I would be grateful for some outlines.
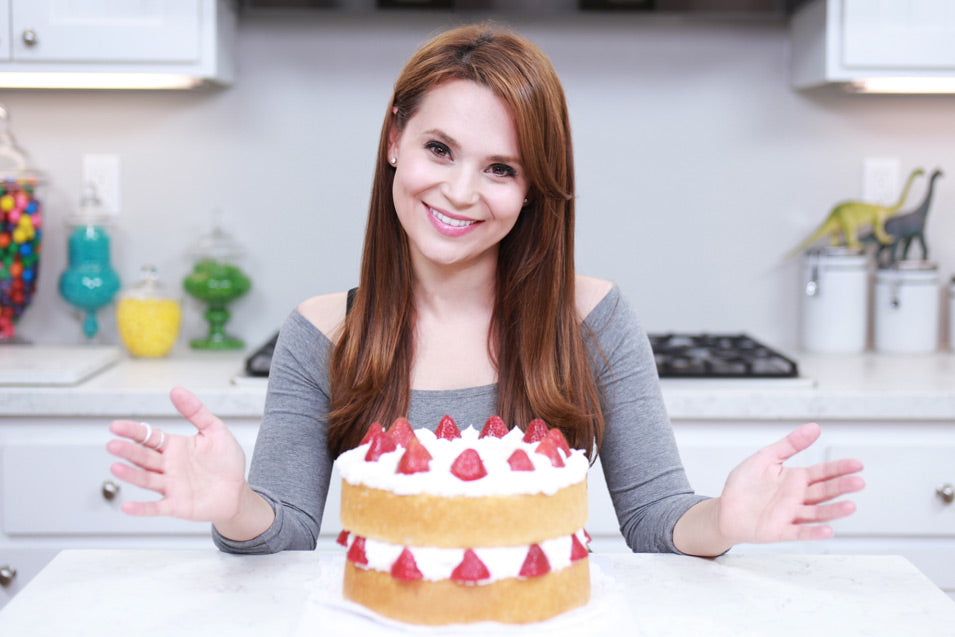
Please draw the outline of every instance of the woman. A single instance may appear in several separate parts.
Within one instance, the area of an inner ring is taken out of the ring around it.
[[[351,308],[345,293],[316,297],[301,304],[285,322],[274,355],[264,417],[247,481],[242,451],[224,425],[184,388],[171,391],[174,406],[199,430],[194,437],[172,436],[132,421],[114,421],[109,451],[132,464],[115,463],[115,476],[163,495],[159,501],[123,504],[132,515],[167,515],[213,522],[216,545],[230,552],[267,552],[315,547],[334,457],[359,442],[370,423],[407,415],[413,425],[435,427],[447,411],[462,425],[480,425],[493,413],[522,428],[535,416],[561,428],[573,445],[599,454],[623,533],[632,549],[716,556],[737,543],[823,538],[833,533],[823,522],[852,513],[852,503],[829,501],[863,487],[858,461],[839,460],[804,469],[783,468],[783,461],[809,446],[820,435],[817,425],[805,425],[742,463],[729,477],[720,498],[695,496],[686,481],[663,404],[649,342],[617,288],[609,282],[574,274],[574,174],[568,118],[562,88],[547,57],[534,45],[506,30],[485,24],[449,30],[423,46],[401,72],[382,129],[358,289]]]

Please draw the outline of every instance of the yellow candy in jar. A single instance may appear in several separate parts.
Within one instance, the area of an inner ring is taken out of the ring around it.
[[[178,302],[170,299],[149,299],[121,298],[117,305],[116,316],[119,333],[123,343],[132,355],[139,357],[162,357],[169,353],[178,338],[181,316],[181,308]]]
[[[155,266],[143,266],[141,282],[130,290],[121,295],[116,307],[116,321],[121,340],[131,354],[136,357],[155,358],[167,355],[173,347],[178,337],[181,318],[181,307],[178,301],[168,296],[157,279]]]

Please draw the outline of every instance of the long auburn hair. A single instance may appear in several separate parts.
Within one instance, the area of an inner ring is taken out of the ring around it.
[[[509,107],[515,122],[521,159],[529,185],[528,203],[499,247],[494,305],[488,339],[489,354],[498,371],[498,413],[507,424],[524,428],[536,416],[561,429],[573,447],[585,449],[590,456],[600,448],[604,423],[596,380],[588,359],[585,328],[576,313],[574,255],[574,174],[569,119],[562,87],[547,56],[531,42],[504,28],[486,23],[455,28],[436,36],[417,51],[400,73],[382,127],[361,264],[360,285],[331,357],[331,406],[327,443],[334,457],[358,444],[372,422],[389,423],[409,410],[415,315],[412,291],[414,280],[407,236],[398,221],[392,195],[394,168],[386,161],[390,131],[402,131],[430,90],[451,79],[466,79],[490,88]]]

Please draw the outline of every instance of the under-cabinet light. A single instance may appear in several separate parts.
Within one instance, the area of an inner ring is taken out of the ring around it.
[[[886,77],[875,77],[852,81],[846,85],[848,91],[863,93],[868,93],[935,94],[955,93],[955,77],[916,77],[904,76],[894,77],[888,76]]]
[[[0,87],[9,88],[70,89],[184,89],[193,88],[203,83],[202,79],[187,75],[167,73],[53,72],[0,72]]]

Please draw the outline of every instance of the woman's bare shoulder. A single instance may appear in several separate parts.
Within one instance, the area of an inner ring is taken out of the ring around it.
[[[347,292],[339,292],[311,297],[298,305],[298,312],[331,340],[344,321],[346,309]]]
[[[576,284],[575,293],[577,312],[581,320],[584,320],[599,303],[610,291],[613,287],[613,283],[607,280],[581,275],[576,275]]]

